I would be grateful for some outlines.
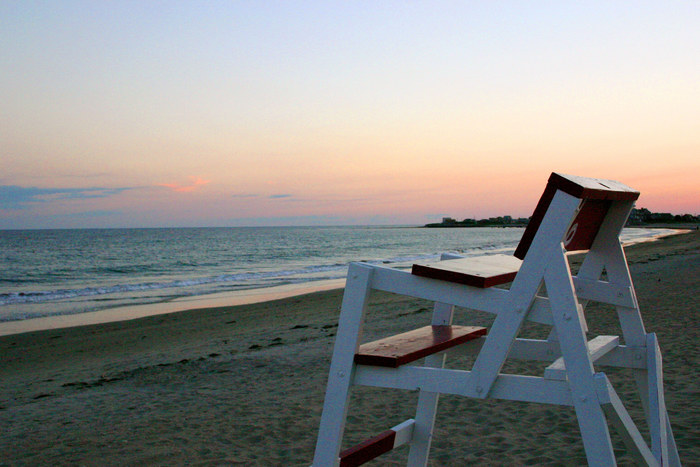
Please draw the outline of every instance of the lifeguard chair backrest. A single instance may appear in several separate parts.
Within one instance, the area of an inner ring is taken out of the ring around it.
[[[589,250],[613,201],[633,201],[639,198],[639,192],[617,181],[589,178],[552,173],[518,246],[514,254],[518,259],[524,259],[557,190],[560,190],[583,201],[578,213],[563,240],[564,246],[568,251]]]

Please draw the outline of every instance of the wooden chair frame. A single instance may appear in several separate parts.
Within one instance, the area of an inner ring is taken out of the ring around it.
[[[453,394],[479,399],[491,398],[574,406],[589,465],[616,465],[607,419],[615,426],[632,455],[640,465],[681,465],[664,402],[661,357],[656,335],[645,330],[619,235],[639,193],[617,182],[553,174],[513,257],[494,256],[475,260],[446,256],[437,265],[415,265],[413,273],[364,263],[352,263],[349,267],[313,465],[317,467],[358,465],[402,444],[410,444],[407,466],[427,465],[439,394]],[[412,365],[412,356],[381,367],[362,356],[392,346],[392,339],[360,346],[366,307],[372,289],[435,301],[431,326],[417,331],[427,343],[423,366]],[[361,385],[420,391],[415,417],[356,447],[340,452],[352,385]],[[632,368],[650,431],[651,447],[646,443],[605,374],[596,370],[595,366]],[[588,341],[585,307],[590,300],[615,306],[622,330],[623,345],[619,336],[598,336]],[[454,306],[492,313],[496,317],[486,337],[482,329],[453,329],[456,337],[439,340],[436,332],[451,331]],[[550,362],[541,377],[499,373],[507,358]],[[443,368],[447,351],[457,349],[478,355],[470,371]],[[525,319],[553,326],[547,340],[517,338]],[[576,276],[572,275],[566,253],[575,250],[589,250]],[[509,288],[496,288],[491,285],[513,280]]]

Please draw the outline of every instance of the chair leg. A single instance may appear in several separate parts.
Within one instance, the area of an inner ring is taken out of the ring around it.
[[[345,291],[342,304],[337,335],[332,358],[313,464],[314,467],[329,467],[337,465],[344,431],[351,385],[354,369],[354,356],[357,350],[364,320],[365,311],[371,288],[371,279],[372,269],[362,265],[352,263],[349,268]]]
[[[408,459],[407,465],[411,467],[421,467],[427,465],[432,438],[434,423],[438,405],[439,393],[420,390],[415,420],[415,424]],[[445,354],[440,354],[427,357],[425,366],[430,367],[442,367],[444,362]]]
[[[576,313],[571,311],[569,315],[555,316],[555,321],[572,322],[569,326],[559,326],[567,336],[560,341],[568,378],[581,435],[589,465],[612,466],[616,465],[612,442],[603,409],[598,399],[596,390],[594,369],[588,356],[585,335],[579,331],[580,336],[574,337],[567,327],[574,326],[580,329]]]
[[[673,467],[680,467],[681,465],[676,443],[672,430],[669,417],[666,412],[666,426],[668,441],[668,449],[669,455],[667,465]]]
[[[678,453],[668,417],[664,396],[662,361],[659,345],[655,334],[651,333],[647,335],[647,360],[649,388],[649,425],[652,441],[652,452],[661,465],[679,465]]]
[[[616,465],[611,439],[603,409],[595,398],[591,399],[580,395],[574,403],[586,455],[589,465],[612,466]]]
[[[421,390],[419,394],[414,427],[407,465],[411,467],[425,466],[428,460],[430,447],[432,439],[432,435],[439,397],[439,393],[425,391]],[[449,325],[452,323],[453,311],[453,306],[442,303],[436,303],[434,309],[432,325]],[[427,356],[425,362],[425,367],[441,368],[444,366],[445,358],[445,353]]]
[[[654,395],[653,391],[662,391],[658,394],[663,398],[663,385],[662,374],[652,370],[656,356],[651,355],[653,347],[647,343],[648,369],[634,371],[634,377],[640,399],[646,418],[647,424],[652,434],[652,446],[656,459],[660,450],[666,451],[661,454],[662,460],[661,465],[677,467],[681,466],[680,459],[665,403],[662,413],[658,413],[658,396]],[[660,378],[656,381],[652,381],[652,378]],[[665,424],[664,428],[659,424]]]
[[[563,253],[552,258],[552,263],[545,273],[545,284],[550,301],[554,323],[557,330],[576,413],[589,465],[616,465],[614,453],[605,415],[597,396],[594,368],[589,355],[586,337],[578,303],[575,294],[567,260]]]

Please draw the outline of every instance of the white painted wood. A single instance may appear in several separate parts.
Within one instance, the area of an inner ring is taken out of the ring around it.
[[[435,302],[443,302],[469,309],[491,313],[496,315],[505,311],[511,294],[509,290],[497,288],[478,288],[416,276],[407,272],[381,266],[367,266],[374,267],[372,285],[373,289],[429,300]],[[551,314],[549,310],[549,304],[546,298],[536,297],[528,316],[528,320],[544,324],[552,324]]]
[[[532,303],[525,319],[534,322],[541,324],[550,325],[554,324],[551,313],[551,308],[548,297],[535,296],[534,300]]]
[[[552,327],[547,337],[547,341],[551,343],[556,343],[557,347],[558,345],[559,339],[557,331],[555,327]]]
[[[427,464],[433,432],[439,397],[439,392],[433,391],[421,390],[419,394],[412,440],[407,465],[412,467],[423,466]],[[454,307],[448,304],[437,302],[434,307],[431,325],[452,325]],[[444,368],[446,354],[443,352],[426,357],[424,367]]]
[[[430,391],[424,389],[420,391],[417,411],[416,414],[416,425],[413,432],[413,440],[412,440],[407,463],[408,466],[425,466],[427,464],[433,433],[435,416],[437,411],[438,401],[440,392]]]
[[[559,343],[555,341],[550,341],[518,338],[514,342],[508,357],[510,359],[536,361],[553,361],[561,355]]]
[[[584,308],[580,303],[576,303],[575,309],[582,328],[584,333],[588,333],[590,331],[589,330],[586,318],[584,312]]]
[[[646,348],[620,345],[608,353],[602,356],[596,361],[596,365],[601,366],[619,367],[646,370]]]
[[[662,363],[656,336],[646,334],[619,234],[634,203],[627,201],[613,201],[597,236],[576,277],[572,277],[561,243],[580,207],[582,201],[559,190],[554,196],[526,255],[510,288],[478,288],[415,276],[407,272],[384,267],[356,263],[350,267],[331,368],[314,463],[317,467],[336,465],[344,427],[349,391],[352,384],[420,391],[416,417],[398,426],[395,446],[410,442],[409,465],[426,466],[439,395],[450,394],[478,398],[490,398],[575,406],[589,465],[614,465],[615,459],[606,422],[606,414],[621,433],[631,453],[643,464],[681,465],[663,397]],[[371,288],[436,301],[432,324],[451,324],[454,305],[497,315],[488,335],[426,358],[424,367],[406,365],[397,369],[353,364],[361,334],[365,308]],[[595,365],[632,368],[649,423],[652,442],[650,450],[605,375],[595,373]],[[589,300],[615,305],[626,345],[620,345],[618,336],[598,336],[590,341],[586,339],[587,326],[584,308]],[[501,374],[500,370],[506,358],[549,362],[544,378]],[[453,259],[462,267],[501,270],[505,267],[500,257],[459,259],[459,255],[445,254],[442,261]],[[525,319],[554,326],[546,340],[518,339],[517,335]],[[445,356],[458,352],[478,354],[472,371],[445,369]],[[537,295],[543,282],[547,290],[547,297]],[[606,281],[600,280],[604,270],[607,275]]]
[[[359,346],[366,306],[370,292],[372,269],[360,264],[355,263],[350,265],[340,314],[338,330],[333,353],[315,453],[313,465],[317,467],[331,466],[337,464],[341,445],[347,412],[348,401],[354,366],[354,356]]]
[[[660,465],[652,453],[623,404],[610,384],[607,378],[602,374],[597,374],[596,379],[598,391],[598,396],[604,410],[610,419],[613,425],[621,436],[629,452],[640,465],[646,465],[653,466]]]
[[[607,273],[608,281],[623,287],[629,287],[632,304],[627,306],[623,305],[617,307],[617,311],[626,345],[641,346],[646,346],[646,333],[639,309],[625,254],[619,239],[619,233],[627,219],[634,204],[633,202],[619,202],[612,204],[597,237],[578,274],[580,278],[599,280],[603,267]],[[588,265],[589,257],[594,264]]]
[[[623,287],[629,287],[633,303],[628,305],[622,304],[631,308],[638,307],[624,252],[619,239],[619,234],[624,226],[634,205],[633,201],[612,203],[591,250],[587,256],[579,276],[585,278],[599,278],[603,268],[607,269],[608,279],[611,283],[616,283]],[[584,264],[590,259],[595,265]]]
[[[552,307],[552,314],[558,332],[569,384],[587,457],[589,464],[600,465],[615,465],[615,457],[604,413],[597,399],[593,365],[588,350],[584,327],[579,318],[578,305],[575,295],[568,262],[562,247],[558,255],[553,255],[545,273],[545,283]]]
[[[443,302],[466,308],[493,313],[498,313],[508,296],[508,291],[496,288],[478,288],[416,276],[407,272],[382,266],[376,266],[372,284],[373,289],[414,297],[426,299],[435,302]]]
[[[452,305],[446,303],[438,302],[434,306],[432,319],[431,320],[431,325],[451,325],[453,320],[454,308]]]
[[[589,357],[593,363],[619,345],[619,336],[598,336],[587,342]],[[566,380],[566,369],[563,357],[560,357],[545,369],[544,377],[548,379]]]
[[[606,268],[609,279],[618,283],[629,283],[634,303],[634,306],[617,306],[616,308],[623,335],[626,343],[631,346],[644,347],[647,343],[647,335],[635,294],[624,251],[619,241],[615,243],[611,243],[605,246],[604,252],[609,259]],[[633,376],[635,380],[650,430],[657,430],[658,417],[654,416],[650,403],[650,397],[653,397],[653,389],[649,386],[651,376],[645,368],[635,372]],[[671,457],[677,457],[677,451],[674,444],[674,451]],[[672,432],[669,433],[672,439]]]
[[[580,299],[590,300],[619,306],[630,307],[634,307],[636,303],[633,296],[631,287],[627,285],[619,285],[604,281],[586,279],[574,276],[573,280],[577,296]]]
[[[574,405],[570,389],[568,385],[564,382],[556,381],[549,381],[540,377],[516,375],[511,375],[499,374],[491,389],[490,398],[497,399],[531,402],[547,404],[571,406]]]
[[[603,269],[607,272],[608,280],[620,285],[629,287],[632,305],[617,304],[617,312],[625,343],[629,346],[644,348],[646,344],[646,333],[635,294],[624,251],[619,240],[619,234],[635,203],[629,202],[613,203],[600,229],[599,234],[586,257],[578,274],[578,278],[599,279]],[[634,372],[634,377],[645,413],[649,423],[648,397],[649,395],[646,371]],[[644,361],[646,356],[640,356]]]
[[[668,447],[669,455],[667,463],[668,466],[676,467],[680,467],[681,465],[679,456],[669,417],[667,412],[666,415],[666,426],[668,442]]]
[[[596,337],[588,342],[588,349],[591,360],[595,362],[604,355],[619,345],[619,336],[610,336],[602,335]]]
[[[508,355],[508,359],[551,362],[560,356],[560,350],[558,342],[554,341],[550,341],[518,338],[514,342]],[[446,351],[448,356],[474,355],[478,353],[486,340],[486,336],[482,336],[457,346],[451,348]]]
[[[396,369],[384,367],[366,366],[358,366],[355,374],[354,383],[358,385],[409,390],[420,389],[448,394],[471,397],[466,387],[473,372],[462,370],[430,368],[413,366],[403,366]],[[496,399],[512,400],[573,406],[568,383],[559,381],[550,381],[539,377],[516,375],[500,374],[494,384],[490,397]]]
[[[545,369],[544,376],[546,379],[555,380],[559,380],[564,381],[567,379],[566,370],[563,357],[560,357]]]
[[[517,338],[513,344],[507,359],[552,362],[561,356],[559,343],[555,341],[536,340]],[[619,345],[603,355],[599,356],[595,363],[599,366],[638,369],[647,369],[646,348]],[[480,337],[445,351],[448,356],[472,355],[477,353],[483,345],[486,337]]]
[[[649,414],[650,432],[652,443],[652,452],[660,464],[666,459],[668,459],[668,439],[665,420],[666,418],[666,410],[664,396],[662,374],[662,359],[656,336],[653,332],[647,335],[647,360],[649,384]]]
[[[554,196],[527,253],[519,272],[509,290],[509,295],[502,312],[497,314],[483,347],[474,364],[473,371],[475,375],[470,388],[472,397],[486,398],[492,386],[529,311],[531,305],[540,287],[547,264],[556,248],[561,243],[580,204],[580,200],[558,190]]]
[[[633,304],[626,306],[620,303],[617,308],[618,316],[626,344],[633,348],[644,348],[647,344],[647,336],[640,312],[624,251],[617,235],[610,232],[619,232],[633,207],[633,203],[613,203],[601,229],[602,235],[597,239],[582,266],[579,276],[592,277],[590,271],[586,269],[586,261],[595,256],[595,262],[604,265],[609,281],[629,287]],[[665,415],[658,422],[659,416],[654,414],[650,406],[650,398],[654,396],[654,389],[650,387],[651,376],[647,371],[641,370],[634,374],[643,407],[645,411],[650,429],[661,431],[661,426],[656,424],[666,425],[666,433],[668,461],[663,461],[670,465],[680,465],[678,454],[667,413],[664,408]],[[636,355],[634,363],[647,360]],[[662,388],[662,380],[659,375],[658,380]],[[590,270],[596,269],[589,267]]]
[[[415,425],[415,420],[409,419],[400,424],[393,427],[390,429],[396,433],[393,447],[395,448],[408,443],[411,442]]]
[[[618,306],[616,308],[622,331],[625,342],[629,345],[645,345],[644,341],[646,333],[639,309],[635,308]]]

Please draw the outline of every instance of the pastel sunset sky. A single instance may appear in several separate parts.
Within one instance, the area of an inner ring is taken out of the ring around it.
[[[0,228],[383,224],[422,224],[450,216],[460,219],[501,215],[530,216],[551,171],[618,180],[642,191],[638,206],[662,212],[699,214],[700,198],[700,2],[694,1],[201,1],[1,1],[0,12]]]

